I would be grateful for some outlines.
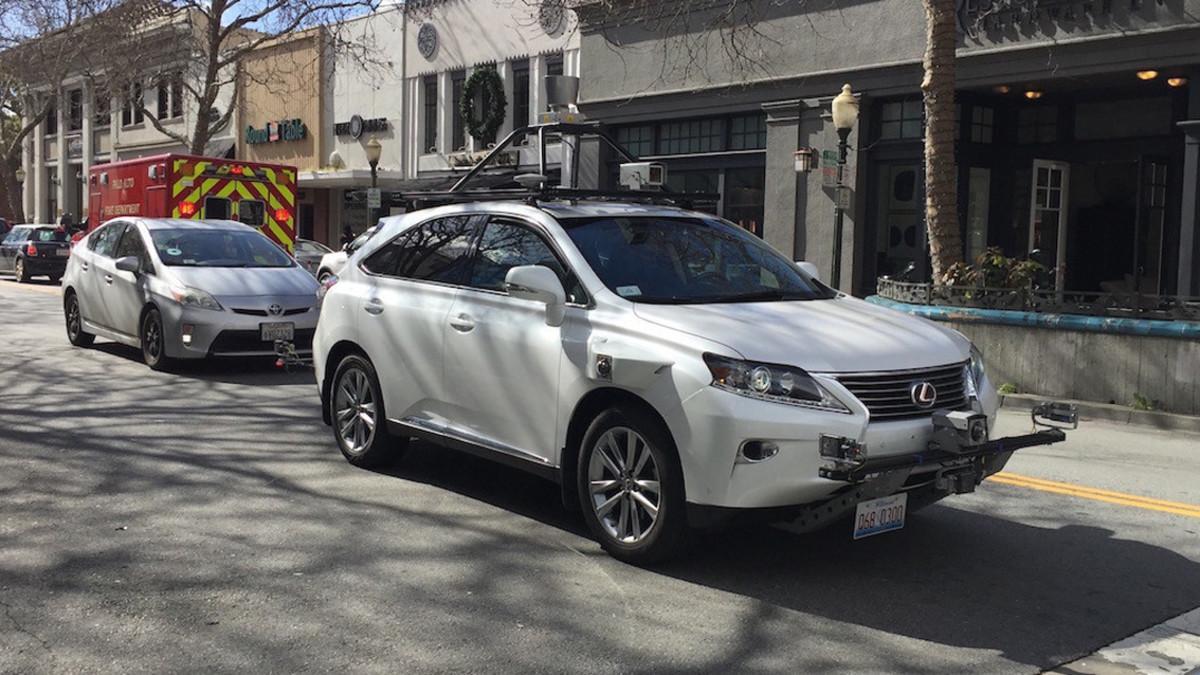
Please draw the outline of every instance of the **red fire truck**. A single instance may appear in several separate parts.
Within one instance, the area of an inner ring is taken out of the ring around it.
[[[293,252],[296,237],[295,214],[296,171],[293,167],[187,155],[166,154],[91,167],[89,178],[89,213],[91,229],[115,217],[126,216],[166,217],[192,219],[232,219],[257,228],[288,251]]]

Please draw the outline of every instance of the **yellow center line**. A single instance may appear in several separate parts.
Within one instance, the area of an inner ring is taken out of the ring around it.
[[[1191,517],[1200,518],[1200,505],[1195,505],[1156,499],[1129,494],[1030,477],[1004,472],[992,476],[989,480],[1002,484],[1086,499]]]

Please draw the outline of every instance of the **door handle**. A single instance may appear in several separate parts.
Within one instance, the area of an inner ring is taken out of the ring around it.
[[[80,263],[81,271],[86,272],[88,271],[89,267],[87,262],[82,262]]]
[[[113,276],[110,274],[106,274],[104,278],[106,284],[110,284],[110,286],[113,282]]]
[[[372,298],[363,307],[366,312],[373,315],[379,315],[383,313],[384,309],[381,301],[376,298]]]
[[[466,333],[471,331],[475,327],[475,323],[469,315],[465,314],[461,314],[449,320],[451,327],[460,332]]]

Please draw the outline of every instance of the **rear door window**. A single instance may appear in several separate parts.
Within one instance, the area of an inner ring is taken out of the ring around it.
[[[203,218],[208,219],[219,219],[226,220],[230,218],[231,206],[229,199],[214,197],[205,198]]]
[[[238,203],[238,220],[244,224],[257,228],[259,228],[265,223],[265,206],[262,201],[252,200],[244,200]]]
[[[396,251],[395,274],[400,277],[444,283],[459,284],[463,282],[469,266],[471,248],[477,233],[473,216],[456,216],[435,220],[421,225],[409,235],[400,249]]]
[[[3,244],[14,244],[26,241],[28,235],[30,230],[29,228],[22,228],[18,227],[13,229],[3,240]]]

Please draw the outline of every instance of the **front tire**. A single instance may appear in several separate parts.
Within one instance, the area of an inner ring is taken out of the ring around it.
[[[89,347],[93,344],[95,336],[83,330],[81,313],[77,296],[72,292],[67,295],[64,305],[64,310],[67,334],[69,340],[72,345],[78,347]]]
[[[143,360],[152,370],[160,371],[168,369],[172,362],[165,354],[165,336],[161,314],[156,308],[152,308],[144,313],[141,325],[140,337]]]
[[[370,361],[356,353],[342,358],[335,372],[329,398],[329,415],[338,447],[348,462],[360,468],[377,468],[397,461],[407,446],[408,439],[392,437],[387,430],[386,415],[377,374]]]
[[[17,283],[27,283],[31,278],[29,274],[23,258],[18,257],[15,262],[14,272],[15,278]]]
[[[605,551],[619,560],[636,565],[644,565],[663,561],[679,553],[685,545],[687,531],[683,477],[673,441],[661,422],[642,410],[618,405],[602,413],[592,422],[584,436],[577,465],[577,489],[586,523]]]

